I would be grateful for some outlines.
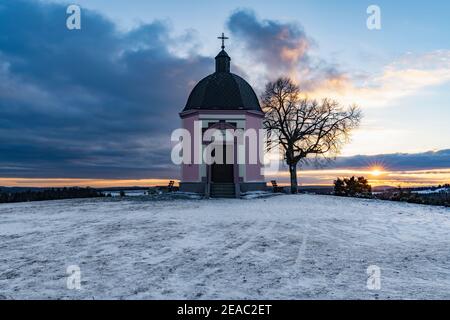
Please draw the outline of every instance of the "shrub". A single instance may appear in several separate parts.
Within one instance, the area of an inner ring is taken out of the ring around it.
[[[358,197],[366,196],[370,196],[372,193],[372,189],[368,182],[367,178],[361,177],[352,177],[350,178],[338,179],[334,181],[334,194],[338,196],[344,196],[351,197],[360,196]]]

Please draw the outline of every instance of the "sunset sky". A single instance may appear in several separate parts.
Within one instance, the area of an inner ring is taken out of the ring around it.
[[[179,168],[170,161],[170,133],[181,125],[178,114],[183,109],[190,91],[197,81],[213,71],[213,59],[221,48],[217,36],[223,31],[230,37],[226,50],[232,58],[232,70],[249,81],[257,93],[261,93],[266,82],[282,75],[289,75],[299,84],[305,94],[314,98],[332,97],[344,104],[358,103],[364,114],[362,123],[336,162],[320,170],[308,166],[299,172],[299,183],[306,185],[327,185],[339,176],[364,175],[375,185],[429,185],[450,183],[450,43],[448,35],[450,5],[449,1],[281,1],[236,1],[176,0],[156,1],[83,0],[71,1],[82,6],[82,29],[70,31],[66,27],[68,1],[0,0],[0,186],[55,186],[86,185],[103,187],[165,184],[167,179],[179,179]],[[382,30],[371,30],[366,27],[367,6],[375,4],[381,8]],[[282,182],[288,180],[287,172],[272,176]]]

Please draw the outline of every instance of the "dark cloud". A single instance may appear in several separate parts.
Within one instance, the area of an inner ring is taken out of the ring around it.
[[[252,10],[238,10],[231,15],[227,23],[227,27],[231,32],[234,38],[241,40],[244,44],[249,56],[253,58],[255,63],[264,65],[267,69],[267,73],[266,77],[272,80],[280,76],[288,76],[297,80],[304,91],[309,91],[325,83],[331,83],[337,84],[343,81],[347,81],[347,76],[335,65],[318,58],[311,55],[311,49],[317,46],[315,41],[310,37],[306,33],[301,25],[297,23],[286,23],[268,19],[260,20]]]
[[[141,178],[150,177],[165,177],[178,174],[170,163],[170,131],[180,126],[178,114],[183,107],[193,83],[212,70],[213,60],[192,54],[189,58],[180,58],[170,53],[168,47],[172,40],[166,25],[159,22],[143,25],[127,33],[120,33],[112,22],[97,14],[86,9],[82,9],[82,30],[72,32],[66,28],[66,6],[33,1],[11,1],[0,8],[0,176],[11,177]]]
[[[350,157],[339,157],[336,162],[331,165],[331,167],[337,169],[344,168],[365,169],[369,166],[380,165],[391,171],[414,170],[420,170],[441,169],[450,168],[450,149],[447,150],[433,151],[421,153],[413,153],[409,154],[405,153],[387,154],[366,156],[361,155]]]
[[[306,62],[308,58],[307,52],[310,46],[311,41],[307,37],[301,26],[296,24],[281,23],[273,20],[267,20],[259,21],[253,12],[249,10],[239,10],[232,14],[227,22],[227,26],[234,36],[244,41],[247,49],[254,55],[262,59],[260,61],[270,67],[284,68],[282,71],[287,71],[296,66],[300,62]]]
[[[381,167],[385,170],[390,171],[404,171],[446,169],[450,168],[450,149],[434,151],[419,153],[402,153],[371,155],[359,155],[347,157],[338,157],[334,160],[329,162],[321,162],[319,166],[312,161],[309,163],[303,163],[301,169],[310,170],[319,169],[330,170],[338,169],[361,170],[367,170],[373,167]],[[288,170],[287,166],[283,163],[283,169]]]
[[[69,31],[66,27],[66,6],[33,1],[14,0],[0,3],[0,177],[51,178],[106,178],[127,179],[176,177],[179,171],[170,161],[170,132],[179,126],[178,114],[184,107],[189,91],[198,80],[213,71],[213,59],[199,56],[192,51],[187,59],[173,55],[168,48],[174,42],[166,25],[160,22],[143,25],[126,33],[118,31],[113,23],[97,13],[82,9],[82,31]],[[250,11],[238,11],[229,18],[228,26],[234,35],[239,37],[248,49],[256,53],[256,58],[275,70],[277,65],[288,70],[300,67],[317,72],[316,78],[341,75],[332,66],[316,67],[307,53],[312,43],[299,25],[281,23],[269,20],[259,21]],[[419,155],[397,155],[381,156],[388,165],[402,170],[407,169],[448,167],[449,150],[444,152]],[[362,156],[340,159],[336,162],[335,167],[365,166],[376,158]]]

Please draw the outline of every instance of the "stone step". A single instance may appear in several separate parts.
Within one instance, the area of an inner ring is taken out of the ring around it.
[[[217,193],[230,194],[235,194],[235,190],[234,189],[232,190],[215,190],[215,189],[213,190],[212,188],[211,193],[219,194]]]
[[[232,183],[214,183],[216,184],[211,184],[211,194],[210,194],[212,198],[235,198],[235,185]]]
[[[232,187],[228,188],[229,187],[212,187],[211,190],[215,190],[219,191],[220,190],[228,191],[232,191],[236,188]]]
[[[235,189],[211,189],[211,191],[221,192],[228,193],[234,193]]]
[[[214,194],[216,195],[211,195],[211,198],[216,199],[234,199],[235,197],[235,195],[228,195]]]
[[[233,195],[235,194],[234,190],[227,191],[219,190],[211,190],[211,193],[214,194],[229,194]]]
[[[215,195],[210,197],[213,199],[235,199],[235,198],[234,194],[233,196],[227,195]]]

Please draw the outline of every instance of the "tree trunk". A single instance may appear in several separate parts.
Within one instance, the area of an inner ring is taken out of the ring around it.
[[[298,192],[297,172],[297,165],[295,164],[291,165],[289,165],[290,176],[291,188],[291,193],[293,194],[297,194]]]

